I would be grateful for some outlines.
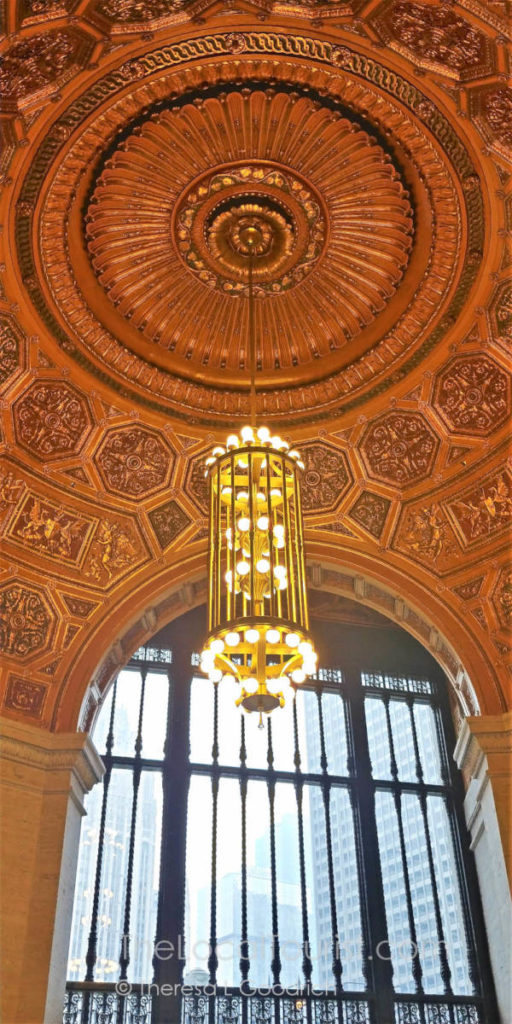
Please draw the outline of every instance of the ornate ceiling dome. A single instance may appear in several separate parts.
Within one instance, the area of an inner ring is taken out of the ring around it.
[[[31,238],[38,238],[38,250],[25,274],[36,306],[63,347],[100,378],[109,380],[136,404],[206,423],[249,415],[247,263],[243,240],[243,225],[257,224],[262,238],[255,265],[258,408],[264,418],[318,419],[355,406],[394,385],[445,336],[465,302],[482,257],[479,180],[469,156],[451,125],[417,89],[396,79],[393,97],[383,85],[383,69],[374,61],[358,58],[356,69],[350,50],[309,41],[311,56],[290,61],[281,53],[266,61],[250,53],[250,47],[272,49],[278,40],[267,34],[244,39],[235,64],[217,59],[190,68],[187,47],[174,49],[155,75],[152,55],[130,61],[71,105],[44,141],[30,176],[25,180],[18,208],[20,220],[33,212],[30,197],[40,188]],[[230,33],[202,41],[206,51],[234,47]]]
[[[136,127],[114,152],[96,182],[87,213],[87,245],[98,278],[119,312],[151,342],[189,362],[190,370],[247,369],[247,302],[248,259],[239,228],[250,223],[261,229],[261,243],[255,257],[256,296],[260,298],[257,327],[259,368],[265,373],[297,366],[309,373],[309,363],[345,346],[381,313],[402,278],[412,244],[412,210],[402,182],[387,153],[368,133],[309,97],[276,90],[237,91],[160,112]]]

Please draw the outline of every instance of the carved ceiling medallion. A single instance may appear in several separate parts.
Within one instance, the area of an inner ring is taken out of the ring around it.
[[[414,89],[396,81],[400,102],[381,89],[379,65],[359,60],[357,75],[346,76],[306,58],[296,64],[296,82],[290,82],[291,64],[282,58],[293,40],[283,35],[272,65],[272,89],[265,62],[242,53],[234,85],[227,64],[213,63],[173,70],[147,81],[149,54],[128,63],[109,84],[110,107],[80,123],[97,102],[96,94],[69,109],[62,128],[73,139],[45,175],[43,195],[32,228],[47,285],[44,298],[26,245],[20,250],[23,274],[41,315],[59,344],[92,373],[106,373],[123,394],[147,407],[204,423],[248,415],[247,315],[240,261],[240,218],[255,217],[262,232],[257,309],[259,414],[270,420],[292,414],[297,423],[351,407],[389,387],[407,373],[407,358],[419,360],[451,327],[478,269],[481,237],[479,180],[456,134]],[[41,180],[29,175],[22,189],[18,210],[21,243]],[[328,64],[330,50],[304,38],[310,57]],[[84,203],[88,212],[87,243],[94,268],[82,260]],[[50,133],[36,173],[41,174],[55,150]],[[196,40],[197,49],[228,45],[226,36]],[[133,79],[129,98],[115,95],[126,74]],[[251,45],[268,46],[273,36],[250,37]],[[443,147],[432,144],[430,132],[441,132]],[[386,122],[392,126],[392,142],[380,130]],[[170,63],[182,60],[177,43]],[[98,154],[102,135],[108,159]],[[241,87],[245,78],[252,85],[245,96]],[[464,205],[471,206],[471,220],[466,223]],[[426,133],[418,116],[430,122]],[[80,172],[90,166],[92,178]]]

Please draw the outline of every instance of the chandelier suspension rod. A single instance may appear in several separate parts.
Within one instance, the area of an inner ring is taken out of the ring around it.
[[[248,269],[249,285],[249,345],[250,367],[250,422],[253,429],[256,427],[256,347],[255,335],[254,312],[253,277],[253,262],[254,258],[253,245],[256,240],[250,236],[247,240],[249,247]]]

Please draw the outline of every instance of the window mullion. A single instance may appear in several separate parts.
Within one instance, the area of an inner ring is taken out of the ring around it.
[[[152,1002],[152,1021],[156,1024],[168,1019],[180,1020],[180,1002],[179,990],[182,980],[184,945],[186,835],[187,803],[189,780],[188,756],[189,750],[190,684],[193,672],[191,662],[193,650],[187,636],[178,633],[172,647],[172,661],[168,674],[170,687],[168,715],[162,778],[163,794],[162,837],[158,907],[158,919],[154,961],[154,979],[159,989]],[[172,986],[173,996],[159,994],[163,985]]]
[[[372,774],[364,707],[364,694],[359,670],[348,668],[346,674],[346,698],[348,702],[351,728],[351,741],[355,770],[354,793],[358,808],[358,819],[364,823],[364,841],[362,848],[368,914],[371,940],[369,964],[373,990],[377,997],[372,1010],[374,1024],[387,1024],[394,1019],[394,997],[392,968],[389,961],[378,954],[381,949],[389,950],[389,943],[379,849],[375,807],[375,790]]]

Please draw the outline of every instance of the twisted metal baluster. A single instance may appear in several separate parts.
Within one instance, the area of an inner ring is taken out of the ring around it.
[[[213,771],[211,779],[212,789],[212,841],[211,864],[211,898],[210,921],[210,945],[208,961],[209,983],[212,987],[216,985],[216,975],[218,966],[217,945],[217,845],[219,781],[218,766],[219,747],[218,740],[218,683],[214,683],[214,705],[213,728],[212,763]],[[215,996],[209,996],[209,1024],[214,1024],[215,1018]]]
[[[131,817],[125,903],[123,934],[121,944],[121,951],[119,959],[120,971],[120,980],[126,980],[128,967],[130,962],[130,928],[133,873],[138,796],[142,769],[141,764],[142,738],[142,727],[143,719],[147,670],[143,670],[141,674],[141,692],[139,708],[137,736],[135,740],[132,785],[133,783],[132,812]]]
[[[423,973],[420,960],[409,873],[407,859],[402,810],[402,796],[400,784],[398,780],[398,772],[389,706],[389,696],[386,695],[383,699],[385,709],[390,755],[390,767],[393,784],[393,795],[398,825],[402,866],[406,895],[407,914],[412,947],[416,954],[412,959],[412,972],[415,985],[415,990],[418,995],[423,995],[424,991],[423,984]],[[420,1013],[421,1021],[424,1022],[424,1008],[420,1004]]]
[[[106,741],[106,747],[103,759],[105,766],[105,773],[103,779],[103,791],[98,844],[98,849],[90,930],[86,958],[86,967],[85,982],[92,982],[94,978],[94,970],[97,952],[99,899],[103,859],[107,804],[113,764],[112,757],[112,752],[114,741],[114,725],[117,690],[117,677],[114,685],[108,735]],[[87,1016],[84,1016],[83,1020],[87,1020]]]
[[[317,686],[316,693],[318,706],[321,755],[322,787],[326,832],[326,837],[330,902],[332,939],[332,968],[335,984],[339,1024],[342,1024],[343,1016],[341,996],[343,991],[342,974],[343,969],[340,957],[340,944],[336,903],[336,893],[332,839],[332,832],[330,802],[331,781],[328,772],[322,705],[322,689]]]
[[[272,741],[272,724],[269,717],[267,724],[268,730],[268,743],[267,752],[268,774],[267,781],[269,801],[270,834],[271,884],[272,923],[272,954],[271,967],[274,986],[278,986],[280,982],[281,967],[278,916],[277,879],[275,831],[275,780],[273,776],[274,768],[274,757]],[[279,1018],[279,1005],[276,999],[275,1004],[276,1022]]]
[[[247,755],[245,737],[245,719],[242,715],[241,723],[240,770],[241,816],[241,933],[240,956],[241,989],[244,993],[249,976],[250,967],[248,933],[247,898],[247,824],[246,820],[247,804],[247,784],[246,763]],[[242,1024],[247,1024],[247,1013],[248,1007],[246,998],[242,998]]]
[[[303,812],[303,792],[304,784],[301,767],[296,699],[295,693],[293,703],[294,756],[295,772],[295,790],[297,807],[301,898],[303,945],[303,953],[302,966],[305,982],[305,993],[308,998],[311,994],[312,964],[310,944],[305,863],[304,829]],[[307,998],[306,1006],[307,1024],[311,1024],[312,1018],[312,1008],[311,999]]]
[[[427,793],[425,788],[423,771],[420,754],[412,699],[410,696],[406,702],[408,706],[414,747],[416,767],[416,774],[420,788],[419,799],[427,845],[427,853],[433,898],[437,932],[438,936],[441,971],[445,995],[452,995],[451,972],[449,967],[444,936],[444,930],[437,887],[436,877],[428,818],[427,803]],[[453,1008],[450,1006],[450,1018],[453,1019]]]

